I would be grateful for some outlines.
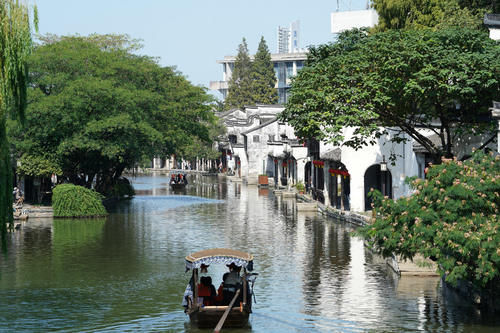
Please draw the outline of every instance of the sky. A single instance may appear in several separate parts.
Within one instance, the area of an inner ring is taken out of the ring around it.
[[[332,41],[333,36],[330,32],[330,13],[337,10],[337,0],[250,0],[107,0],[33,0],[39,10],[39,34],[72,35],[78,34],[84,36],[94,33],[103,34],[126,34],[135,39],[141,39],[144,46],[139,53],[157,58],[161,66],[174,66],[194,84],[208,87],[210,81],[222,80],[222,65],[215,63],[228,55],[236,55],[238,46],[244,37],[247,41],[250,53],[255,54],[261,35],[265,39],[271,53],[276,53],[276,37],[278,25],[288,27],[291,22],[299,20],[301,37],[300,44],[302,48]],[[340,10],[357,10],[366,8],[367,0],[340,0]]]

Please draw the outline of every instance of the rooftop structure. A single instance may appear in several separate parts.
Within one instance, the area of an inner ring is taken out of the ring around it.
[[[331,13],[331,33],[337,34],[342,32],[353,28],[372,27],[378,24],[378,16],[377,12],[373,9],[368,9],[366,10],[351,11],[335,12]]]

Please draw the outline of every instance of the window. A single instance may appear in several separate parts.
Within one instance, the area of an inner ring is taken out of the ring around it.
[[[231,144],[236,144],[237,142],[237,136],[235,135],[229,135],[229,140]]]
[[[300,60],[301,61],[296,61],[296,63],[297,71],[298,71],[304,67],[304,62]]]
[[[274,135],[268,135],[268,141],[273,142],[274,140]]]
[[[253,139],[254,144],[255,142],[259,142],[260,140],[260,139],[259,135],[255,135],[254,134]]]
[[[286,75],[287,79],[291,78],[293,75],[293,62],[286,62]]]

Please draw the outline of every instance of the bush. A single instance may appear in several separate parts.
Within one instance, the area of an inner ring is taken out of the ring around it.
[[[98,217],[108,215],[102,203],[103,196],[95,191],[88,189],[84,187],[71,184],[62,184],[57,186],[53,189],[52,204],[53,205],[54,217]]]
[[[500,203],[500,156],[487,155],[477,151],[467,162],[444,160],[442,164],[428,168],[426,180],[412,178],[410,185],[415,191],[412,196],[394,201],[377,193],[373,195],[377,215],[372,224],[360,229],[358,233],[367,238],[371,244],[385,256],[389,256],[393,253],[400,255],[405,259],[412,259],[415,254],[419,253],[437,262],[440,273],[454,286],[461,280],[472,282],[478,288],[493,288],[500,277],[500,240],[498,215]]]
[[[110,196],[113,197],[117,197],[121,198],[128,197],[132,197],[135,195],[135,191],[133,187],[127,178],[122,177],[118,179],[114,185],[111,190]]]
[[[295,186],[296,186],[296,188],[299,192],[303,192],[305,189],[305,187],[303,183],[299,181]]]

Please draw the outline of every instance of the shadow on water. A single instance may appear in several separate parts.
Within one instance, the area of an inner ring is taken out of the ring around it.
[[[383,260],[365,249],[362,240],[351,236],[353,226],[319,216],[315,213],[296,213],[295,200],[273,195],[272,189],[261,189],[217,177],[191,176],[184,193],[176,193],[168,187],[168,174],[132,178],[138,196],[115,205],[106,219],[94,220],[73,220],[31,219],[21,229],[9,235],[9,255],[0,259],[0,331],[122,332],[127,331],[210,332],[192,327],[180,303],[190,275],[185,273],[184,258],[189,253],[212,247],[228,247],[250,252],[255,256],[255,268],[259,275],[255,285],[256,301],[249,327],[230,332],[416,332],[495,332],[500,325],[499,319],[477,311],[443,288],[439,279],[396,277]],[[219,285],[226,267],[209,267],[215,286]]]

